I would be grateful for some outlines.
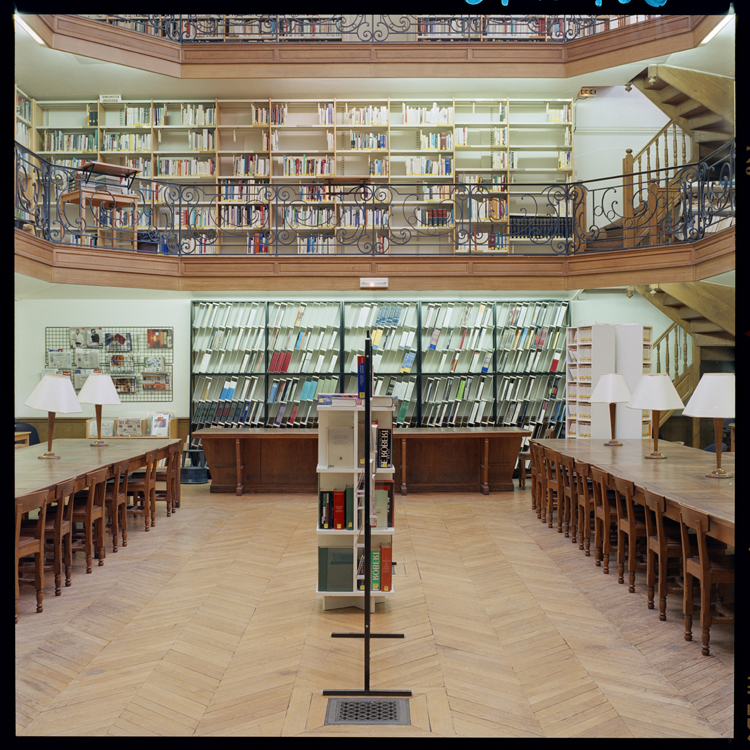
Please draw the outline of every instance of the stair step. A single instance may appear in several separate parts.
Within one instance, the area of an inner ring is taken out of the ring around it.
[[[661,102],[667,104],[675,104],[683,102],[687,96],[687,95],[673,86],[668,85],[661,89],[660,89],[658,94],[656,95]]]
[[[701,361],[724,361],[735,362],[735,351],[733,347],[725,346],[716,347],[710,346],[700,347]]]
[[[691,321],[690,325],[692,334],[723,332],[724,330],[717,324],[705,318]]]
[[[733,136],[729,133],[719,131],[701,130],[695,130],[693,133],[694,140],[699,144],[704,143],[725,143],[730,140]]]
[[[712,334],[702,333],[695,334],[694,339],[696,345],[700,347],[708,346],[715,347],[735,347],[735,337],[731,334],[724,331],[720,331]]]
[[[712,112],[706,112],[706,113],[694,116],[688,119],[692,130],[708,127],[713,125],[726,123],[726,121],[720,114]]]
[[[703,104],[693,99],[688,99],[676,105],[675,106],[675,114],[679,117],[684,117],[688,118],[691,114],[702,114],[709,111]]]

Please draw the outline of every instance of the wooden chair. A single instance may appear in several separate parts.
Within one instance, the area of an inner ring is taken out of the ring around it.
[[[74,506],[72,516],[72,521],[74,525],[72,539],[72,552],[83,551],[86,559],[86,573],[91,573],[93,556],[96,551],[99,566],[104,566],[105,550],[105,500],[107,468],[86,475],[86,490],[74,496]],[[79,532],[75,528],[79,523],[82,527]]]
[[[537,509],[538,505],[541,500],[543,483],[541,480],[542,464],[540,458],[541,446],[535,442],[531,442],[529,447],[530,457],[531,500],[531,506],[533,510]]]
[[[562,488],[563,508],[563,512],[558,515],[564,515],[564,533],[566,538],[570,538],[572,529],[572,543],[576,542],[577,516],[577,508],[578,504],[577,495],[577,488],[575,476],[575,462],[573,458],[562,454],[559,464]]]
[[[518,456],[518,475],[519,489],[525,489],[525,481],[527,476],[526,463],[527,461],[531,461],[531,446],[530,442],[524,445],[523,440],[530,440],[530,438],[522,438],[522,446]],[[533,468],[530,464],[530,473],[533,473]]]
[[[45,490],[20,497],[15,499],[15,555],[16,565],[15,608],[15,622],[18,623],[18,601],[20,597],[20,583],[35,585],[36,593],[36,611],[40,613],[43,609],[44,571],[44,532],[46,520],[46,510],[49,491]],[[34,556],[34,578],[28,578],[19,576],[19,563],[22,559],[30,556]],[[33,529],[25,530],[21,527],[24,515],[38,508],[39,514]]]
[[[127,520],[128,472],[129,460],[125,459],[113,465],[113,478],[107,484],[105,492],[105,504],[109,521],[109,525],[112,538],[113,552],[118,552],[118,532],[122,537],[122,547],[127,546]]]
[[[725,584],[734,584],[734,556],[721,554],[707,544],[707,534],[710,529],[710,517],[703,512],[683,507],[680,510],[680,522],[684,577],[684,596],[685,640],[692,641],[693,585],[695,579],[699,580],[701,589],[700,604],[700,622],[702,630],[702,655],[709,656],[709,633],[711,625],[717,623],[734,623],[734,616],[724,608],[717,593],[714,609],[712,609],[712,591],[714,586]],[[695,550],[689,532],[690,528],[695,530]]]
[[[66,586],[71,586],[72,551],[71,553],[73,497],[75,478],[56,485],[54,499],[47,506],[44,533],[45,547],[44,570],[53,572],[55,585],[55,596],[61,596],[61,590],[63,566],[65,567]],[[26,519],[22,522],[22,533],[32,534],[37,521]],[[48,553],[48,545],[52,545],[52,557]]]
[[[536,510],[537,518],[544,522],[546,521],[547,493],[547,477],[548,463],[543,446],[537,445],[537,459],[538,473],[537,480],[538,486],[537,491]]]
[[[155,482],[163,482],[165,485],[164,489],[155,488],[154,496],[156,501],[163,501],[166,503],[167,517],[170,517],[175,511],[178,506],[178,491],[180,471],[180,443],[175,443],[169,446],[166,467],[157,469],[155,477]]]
[[[595,564],[602,567],[605,574],[609,574],[609,560],[611,552],[611,541],[612,531],[617,529],[617,517],[616,510],[613,500],[610,496],[610,477],[607,472],[591,465],[590,470],[592,481],[594,513],[595,553]]]
[[[624,583],[625,554],[625,541],[627,537],[629,588],[630,593],[635,593],[635,578],[637,563],[636,557],[638,540],[646,541],[646,528],[644,512],[642,506],[635,507],[634,500],[634,482],[618,477],[614,477],[617,515],[618,547],[618,583]]]
[[[593,485],[590,478],[590,468],[588,463],[574,460],[574,477],[576,484],[576,493],[577,505],[576,509],[579,549],[585,551],[585,556],[590,556],[590,543],[592,532],[592,524],[594,511],[592,498],[593,492]]]
[[[133,501],[127,510],[128,514],[136,516],[143,516],[145,531],[149,531],[150,527],[155,525],[155,487],[157,464],[157,451],[153,450],[145,454],[145,470],[141,472],[136,472],[131,475],[128,481],[128,496],[133,495]]]
[[[562,533],[562,517],[561,515],[563,506],[561,468],[560,469],[561,453],[545,446],[543,449],[546,465],[546,520],[549,528],[553,528],[553,517],[555,510],[557,510],[558,520],[558,532]]]
[[[696,578],[700,581],[701,590],[700,617],[703,647],[701,653],[705,656],[709,655],[708,639],[711,625],[722,622],[734,623],[734,615],[725,609],[717,594],[712,608],[712,592],[714,586],[734,583],[734,555],[723,555],[719,550],[711,548],[707,541],[707,534],[711,527],[710,517],[706,513],[683,507],[680,511],[680,535],[682,542],[682,562],[685,575],[685,591],[683,599],[683,612],[685,616],[685,641],[693,641],[693,584]],[[695,548],[691,538],[690,529],[695,529]]]
[[[684,587],[677,585],[669,586],[668,575],[669,560],[671,560],[679,566],[680,578],[683,578],[682,563],[682,547],[679,524],[665,517],[666,501],[664,496],[641,488],[644,497],[647,544],[647,605],[650,610],[654,608],[655,583],[658,577],[659,620],[666,621],[666,602],[668,594],[684,594]]]

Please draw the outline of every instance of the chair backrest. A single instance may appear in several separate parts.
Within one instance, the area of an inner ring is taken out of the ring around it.
[[[656,536],[661,540],[665,540],[664,514],[666,509],[666,500],[664,496],[650,491],[644,488],[640,488],[643,494],[644,500],[647,536]]]
[[[128,475],[129,459],[124,460],[113,464],[113,475],[112,496],[113,498],[124,497],[127,495],[127,489],[129,474]]]
[[[625,518],[632,522],[633,518],[633,507],[634,485],[632,481],[619,477],[614,477],[615,491],[615,496],[618,512],[618,517]]]
[[[603,511],[605,519],[609,516],[609,500],[607,492],[610,482],[609,473],[594,466],[590,466],[590,471],[592,480],[594,507],[599,511]]]
[[[155,485],[157,468],[157,459],[158,453],[155,449],[154,451],[150,451],[145,454],[145,471],[147,487],[151,490],[153,490]]]
[[[75,489],[75,478],[58,483],[55,488],[55,500],[57,505],[56,512],[56,525],[59,525],[63,521],[72,521],[72,516],[74,507],[74,503],[72,499]]]
[[[712,452],[717,453],[717,448],[715,443],[714,443],[707,446],[704,450],[706,452]],[[721,446],[721,452],[723,453],[727,452],[727,446],[722,441]]]
[[[559,465],[561,469],[561,473],[564,489],[574,497],[576,492],[575,469],[575,462],[572,457],[565,455],[561,455]]]
[[[46,513],[49,491],[44,490],[19,497],[15,499],[15,533],[16,551],[18,551],[18,547],[21,535],[21,522],[24,515],[30,512],[38,509],[39,512],[33,536],[43,544]]]
[[[88,489],[87,508],[88,512],[95,509],[103,509],[105,504],[107,468],[94,472],[90,473],[86,475],[86,485]]]
[[[546,479],[549,485],[556,489],[560,481],[560,470],[559,466],[561,458],[561,454],[559,452],[545,446],[544,449],[544,454],[546,466]]]
[[[34,445],[40,443],[38,432],[35,426],[29,423],[15,421],[15,431],[20,432],[30,432],[29,439],[29,445]]]
[[[588,479],[590,472],[590,468],[588,463],[576,460],[574,462],[574,477],[576,484],[576,494],[578,497],[583,496],[588,504],[590,497]]]
[[[710,565],[707,546],[706,535],[710,528],[710,519],[708,515],[698,510],[680,507],[680,523],[683,560],[695,557],[689,529],[695,530],[695,540],[701,569],[706,572]]]

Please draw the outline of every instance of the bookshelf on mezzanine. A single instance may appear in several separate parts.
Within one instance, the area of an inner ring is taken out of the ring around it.
[[[36,101],[26,96],[31,116],[31,149],[55,163],[78,167],[85,161],[101,161],[135,168],[157,182],[142,191],[139,229],[151,227],[173,233],[179,228],[188,236],[184,248],[191,252],[267,253],[272,230],[285,232],[278,251],[284,254],[345,252],[349,245],[375,244],[379,252],[440,253],[467,252],[534,252],[537,246],[528,239],[532,228],[549,219],[524,219],[523,213],[555,216],[566,210],[548,196],[538,199],[529,183],[563,184],[572,181],[572,100],[444,99],[409,97],[374,99],[242,99],[95,101]],[[200,186],[206,193],[179,196],[165,185]],[[471,185],[471,198],[454,191],[457,182]],[[216,231],[216,239],[207,239],[208,230]],[[388,182],[392,189],[377,189]]]
[[[553,425],[559,433],[564,421],[562,382],[565,325],[569,313],[567,300],[519,301],[344,301],[289,300],[283,301],[195,301],[192,310],[191,432],[213,426],[292,429],[315,428],[318,424],[317,395],[334,392],[353,393],[357,390],[356,363],[362,352],[363,333],[370,331],[373,344],[373,396],[391,396],[397,401],[392,421],[396,427],[466,427],[531,425],[537,430]]]

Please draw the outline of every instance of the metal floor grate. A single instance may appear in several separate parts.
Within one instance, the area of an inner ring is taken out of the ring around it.
[[[377,724],[382,725],[410,725],[409,699],[376,699],[368,698],[352,699],[334,698],[329,700],[325,721],[325,725]]]

